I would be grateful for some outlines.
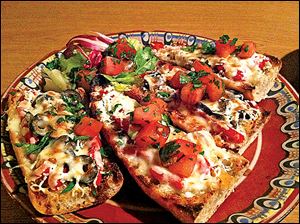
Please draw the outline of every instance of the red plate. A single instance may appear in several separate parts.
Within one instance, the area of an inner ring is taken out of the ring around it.
[[[251,162],[250,166],[252,170],[248,176],[244,178],[234,192],[225,201],[208,222],[280,222],[299,202],[299,95],[283,77],[280,75],[273,88],[268,94],[268,98],[259,104],[271,113],[271,119],[257,138],[243,154]],[[35,220],[39,222],[118,222],[173,222],[177,221],[171,214],[159,206],[144,194],[133,180],[125,169],[121,167],[125,178],[124,186],[117,195],[103,204],[64,215],[52,216],[44,216],[35,211],[28,199],[24,179],[17,165],[8,134],[5,130],[6,116],[4,112],[8,95],[12,88],[20,89],[27,88],[38,88],[41,81],[41,76],[39,64],[51,60],[57,51],[51,53],[25,71],[17,78],[3,95],[1,101],[2,106],[1,113],[1,179],[9,194],[31,213]],[[161,41],[168,44],[174,41],[185,41],[192,46],[196,41],[200,42],[209,39],[192,35],[157,31],[158,32],[129,32],[111,35],[112,38],[117,38],[120,34],[140,40],[146,45],[153,41]]]

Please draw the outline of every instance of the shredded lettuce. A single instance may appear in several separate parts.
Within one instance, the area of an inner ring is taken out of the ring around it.
[[[51,61],[47,63],[43,69],[46,84],[45,82],[44,90],[47,91],[51,90],[59,92],[63,91],[67,89],[71,89],[74,85],[76,77],[75,78],[73,72],[84,67],[85,62],[86,64],[86,59],[81,53],[77,53],[66,59],[63,54],[59,57],[57,57]]]
[[[135,84],[139,84],[141,83],[141,79],[138,75],[145,73],[146,71],[150,71],[155,69],[156,64],[158,60],[152,52],[150,47],[145,47],[145,48],[138,50],[134,59],[134,64],[135,62],[136,67],[135,71],[131,72],[124,72],[120,74],[117,76],[111,76],[102,74],[102,75],[121,91],[121,89],[130,89],[130,85]],[[117,85],[117,83],[122,84],[124,85]]]
[[[137,39],[131,38],[127,38],[128,43],[137,51],[141,50],[142,48],[143,50],[143,44],[140,43]]]

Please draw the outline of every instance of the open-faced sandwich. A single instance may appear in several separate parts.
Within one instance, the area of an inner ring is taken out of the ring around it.
[[[72,38],[68,43],[66,49],[42,66],[43,80],[43,90],[21,90],[9,98],[8,127],[13,145],[27,183],[30,198],[37,210],[45,214],[61,214],[103,202],[117,193],[122,185],[123,179],[117,165],[105,156],[105,149],[100,140],[104,138],[145,194],[169,211],[182,222],[206,222],[236,187],[248,169],[249,161],[241,155],[254,140],[270,118],[269,112],[256,103],[262,100],[273,85],[281,65],[280,61],[274,57],[257,53],[254,43],[249,41],[237,47],[237,38],[231,39],[226,34],[216,41],[202,41],[190,46],[184,41],[170,43],[166,45],[161,42],[143,43],[136,39],[128,38],[112,39],[98,33],[94,35],[82,35]]]

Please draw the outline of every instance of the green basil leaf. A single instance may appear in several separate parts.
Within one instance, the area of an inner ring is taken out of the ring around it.
[[[61,194],[66,193],[72,190],[74,187],[76,183],[76,182],[74,179],[73,181],[69,183],[67,187],[60,193],[63,193]]]

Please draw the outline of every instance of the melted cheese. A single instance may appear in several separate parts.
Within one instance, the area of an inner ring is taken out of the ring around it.
[[[130,117],[130,113],[134,111],[134,109],[138,104],[135,100],[117,91],[115,91],[113,86],[108,86],[103,90],[108,92],[107,93],[103,95],[101,100],[93,102],[95,111],[100,116],[102,122],[111,123],[113,122],[112,117],[113,116],[122,120]]]

